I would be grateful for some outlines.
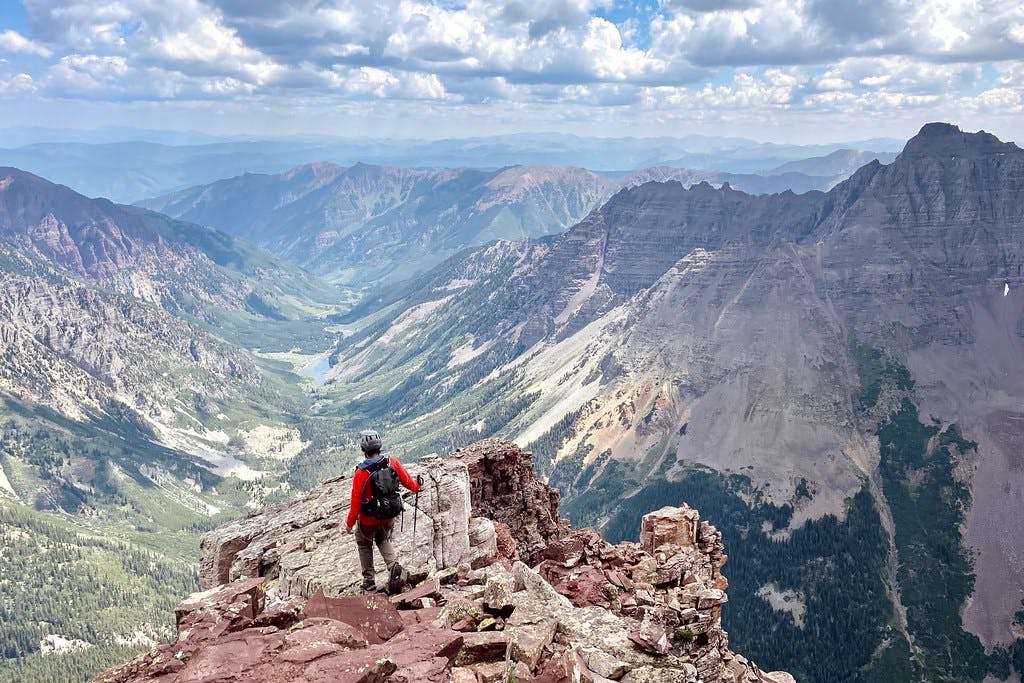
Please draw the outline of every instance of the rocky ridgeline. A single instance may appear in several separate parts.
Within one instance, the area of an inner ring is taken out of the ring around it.
[[[428,458],[409,468],[426,479],[414,525],[409,509],[395,543],[418,585],[399,597],[351,595],[360,579],[354,541],[341,528],[348,507],[349,481],[344,478],[328,481],[299,501],[267,509],[207,534],[201,545],[201,580],[205,591],[189,597],[177,610],[178,638],[94,679],[98,682],[333,681],[348,683],[606,682],[649,683],[792,683],[790,674],[764,672],[730,649],[720,621],[727,583],[720,571],[726,559],[720,533],[686,506],[659,509],[643,518],[640,543],[609,544],[593,529],[572,530],[557,514],[558,493],[535,478],[530,455],[509,442],[487,439],[444,459]]]

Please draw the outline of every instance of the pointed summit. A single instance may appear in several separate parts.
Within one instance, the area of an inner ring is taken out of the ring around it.
[[[924,125],[917,135],[909,140],[899,158],[905,161],[926,158],[978,158],[1002,154],[1021,153],[1020,149],[1012,143],[1004,143],[995,136],[982,130],[975,133],[965,132],[955,125],[939,122]]]

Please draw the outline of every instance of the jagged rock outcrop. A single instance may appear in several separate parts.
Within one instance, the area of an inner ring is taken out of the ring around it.
[[[402,558],[423,581],[401,596],[348,596],[359,580],[353,541],[340,529],[350,492],[346,478],[329,481],[298,501],[268,509],[210,533],[203,539],[201,573],[205,592],[191,596],[177,610],[178,638],[94,679],[98,683],[162,682],[184,683],[216,680],[471,683],[515,680],[551,683],[622,681],[626,683],[791,683],[792,677],[782,672],[766,673],[730,649],[720,621],[727,583],[720,570],[726,560],[720,534],[687,506],[663,508],[644,517],[640,543],[608,544],[595,530],[572,530],[557,515],[557,495],[533,475],[531,456],[509,442],[490,440],[474,444],[448,459],[429,458],[411,468],[425,477],[414,542],[407,513],[405,529],[396,533]],[[495,525],[512,532],[520,557],[531,555],[539,537],[552,533],[535,568],[500,552]],[[501,512],[502,522],[478,516],[485,509]]]
[[[558,516],[559,491],[537,480],[532,463],[513,442],[488,439],[459,450],[452,456],[466,463],[470,475],[471,501],[474,514],[491,519],[497,524],[507,526],[516,542],[515,555],[510,559],[520,559],[530,566],[534,565],[548,544],[565,536],[569,530],[568,522]]]

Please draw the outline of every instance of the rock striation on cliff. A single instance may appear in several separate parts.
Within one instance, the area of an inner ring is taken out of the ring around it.
[[[177,610],[178,638],[97,677],[95,683],[234,681],[449,682],[453,683],[619,681],[627,683],[791,683],[790,674],[764,671],[731,650],[720,620],[727,582],[720,570],[726,560],[720,534],[687,505],[663,508],[644,517],[640,543],[609,544],[593,529],[573,530],[557,516],[557,494],[534,476],[530,455],[509,442],[486,439],[446,459],[428,458],[412,468],[428,482],[420,496],[414,539],[410,508],[396,543],[418,584],[400,596],[351,595],[359,580],[354,542],[341,528],[349,493],[347,478],[329,481],[296,502],[266,509],[207,534],[201,545],[202,592],[189,597]],[[488,510],[501,520],[480,516]]]

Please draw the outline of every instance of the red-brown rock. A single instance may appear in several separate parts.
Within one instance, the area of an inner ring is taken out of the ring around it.
[[[318,617],[311,617],[298,624],[287,633],[285,640],[288,647],[297,647],[320,642],[334,644],[346,649],[356,649],[368,647],[369,643],[367,637],[362,631],[351,625],[337,620]]]
[[[486,439],[459,450],[453,456],[465,462],[469,471],[471,486],[471,502],[474,515],[489,518],[496,524],[506,524],[516,542],[519,558],[532,567],[539,561],[540,555],[549,543],[567,534],[570,525],[558,515],[559,492],[538,479],[532,464],[532,455],[523,451],[513,442],[496,439]]]
[[[507,635],[501,631],[489,631],[487,632],[479,632],[465,633],[463,646],[457,656],[456,663],[460,666],[504,660],[508,646]]]
[[[244,579],[191,595],[178,605],[175,611],[176,624],[180,625],[187,616],[201,610],[212,610],[222,613],[228,612],[251,620],[262,611],[265,603],[265,595],[263,587],[266,581],[264,577]]]
[[[435,599],[439,596],[440,585],[437,580],[431,580],[401,594],[391,597],[391,601],[400,610],[406,610],[422,608],[419,602],[424,598],[431,598]]]
[[[539,565],[538,570],[545,579],[560,593],[568,598],[575,606],[580,607],[595,605],[606,607],[610,606],[612,598],[609,589],[609,583],[605,574],[602,570],[588,565],[581,567],[569,568],[546,560]]]
[[[391,638],[404,628],[404,624],[396,609],[385,596],[378,594],[332,598],[327,598],[321,589],[308,600],[305,609],[306,617],[324,617],[347,623],[361,631],[371,644],[381,643]]]
[[[662,546],[669,544],[685,548],[696,546],[699,521],[699,514],[684,503],[679,507],[664,507],[656,511],[643,516],[641,525],[640,546],[644,551],[653,554]]]

